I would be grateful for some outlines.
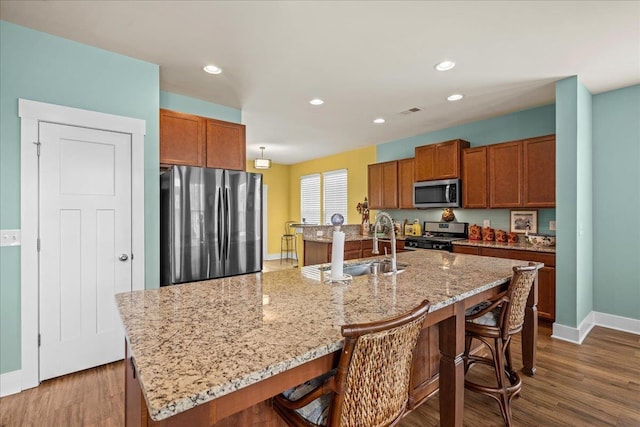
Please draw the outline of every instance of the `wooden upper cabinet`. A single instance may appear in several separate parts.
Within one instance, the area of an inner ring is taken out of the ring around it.
[[[435,179],[435,143],[430,145],[415,147],[415,181],[426,181]]]
[[[403,209],[413,209],[413,194],[414,172],[414,158],[410,158],[406,159],[398,160],[398,208]]]
[[[487,185],[487,146],[473,148],[467,148],[462,151],[462,196],[463,208],[488,208]]]
[[[398,207],[398,161],[390,161],[368,165],[368,196],[369,208],[374,209],[393,209]]]
[[[206,124],[206,166],[212,168],[219,168],[239,170],[245,171],[246,167],[245,125],[227,122],[211,119],[207,119]]]
[[[461,172],[461,150],[470,146],[469,142],[459,139],[418,147],[415,148],[415,181],[423,181],[443,179],[460,178]]]
[[[165,165],[183,165],[242,170],[246,170],[246,154],[245,129],[244,125],[161,109],[160,114],[160,164]]]
[[[490,207],[495,208],[504,208],[521,207],[523,204],[522,192],[524,175],[523,164],[523,148],[522,141],[514,141],[505,143],[490,145],[488,146],[489,180],[489,187]]]
[[[555,135],[523,140],[524,172],[524,183],[523,206],[528,207],[555,207],[556,200],[555,195],[556,186]]]
[[[170,165],[174,164],[178,165],[205,166],[205,137],[206,127],[204,118],[187,114],[165,110],[160,110],[160,163]]]
[[[519,207],[532,208],[540,208],[555,207],[555,189],[556,185],[555,170],[555,135],[550,135],[498,144],[487,146],[489,207],[494,208],[515,208]]]

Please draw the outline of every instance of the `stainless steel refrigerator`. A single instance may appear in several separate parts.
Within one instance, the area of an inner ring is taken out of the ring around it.
[[[223,277],[262,271],[262,174],[248,173],[239,171],[183,166],[174,166],[160,175],[160,252],[161,286]]]

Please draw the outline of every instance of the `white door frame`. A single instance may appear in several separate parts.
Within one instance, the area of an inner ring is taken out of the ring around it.
[[[130,134],[132,146],[131,160],[132,166],[132,252],[132,290],[144,290],[144,140],[146,124],[143,120],[22,99],[19,99],[19,115],[21,119],[21,231],[22,235],[21,254],[21,354],[21,385],[23,390],[39,385],[39,355],[38,342],[39,320],[39,275],[37,245],[38,231],[38,162],[36,154],[37,146],[33,143],[39,141],[39,122],[47,122]]]

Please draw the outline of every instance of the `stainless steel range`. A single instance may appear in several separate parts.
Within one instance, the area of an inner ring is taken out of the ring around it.
[[[452,242],[456,240],[463,240],[468,238],[468,223],[454,222],[435,222],[425,221],[423,229],[423,236],[418,237],[408,236],[405,241],[405,248],[416,249],[429,249],[444,250],[452,252],[453,248]]]

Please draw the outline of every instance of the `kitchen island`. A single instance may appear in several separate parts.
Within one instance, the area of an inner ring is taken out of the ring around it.
[[[325,273],[316,266],[239,276],[116,295],[127,338],[127,425],[178,425],[186,420],[192,424],[209,425],[267,399],[288,388],[327,371],[336,364],[342,344],[340,325],[376,321],[406,312],[427,298],[432,304],[424,330],[435,329],[440,334],[425,336],[425,345],[440,345],[439,374],[425,374],[425,369],[416,369],[426,378],[413,378],[411,406],[415,406],[436,389],[439,376],[441,425],[462,425],[464,372],[461,356],[464,346],[464,309],[497,292],[511,277],[513,266],[522,265],[523,261],[478,257],[438,251],[418,251],[399,254],[398,260],[409,265],[403,273],[389,276],[371,275],[356,277],[348,284],[325,284]],[[526,326],[529,339],[523,338],[525,371],[532,373],[534,369],[536,318],[536,290],[535,286],[528,304]],[[414,363],[429,363],[430,357],[414,357]]]

